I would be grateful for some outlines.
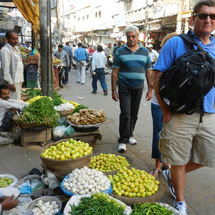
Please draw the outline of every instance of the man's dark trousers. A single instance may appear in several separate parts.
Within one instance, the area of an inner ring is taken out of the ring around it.
[[[121,111],[120,116],[119,129],[120,137],[118,140],[119,143],[128,143],[130,137],[133,137],[133,133],[138,116],[139,108],[142,96],[143,91],[143,87],[136,89],[128,88],[124,86],[119,85],[118,88],[119,97],[120,105],[120,109]]]

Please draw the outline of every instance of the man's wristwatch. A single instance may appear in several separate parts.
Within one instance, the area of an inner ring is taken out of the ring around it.
[[[117,92],[117,91],[113,91],[112,94],[118,93]]]

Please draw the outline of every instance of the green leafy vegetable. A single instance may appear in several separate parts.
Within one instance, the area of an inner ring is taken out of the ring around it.
[[[81,199],[78,206],[76,206],[72,205],[70,214],[75,215],[79,215],[83,214],[88,215],[122,215],[124,214],[124,210],[120,207],[120,205],[115,202],[116,203],[109,202],[104,198],[97,198],[95,197],[91,198],[85,197]]]
[[[43,95],[41,91],[42,90],[32,88],[31,89],[27,89],[23,92],[23,96],[24,95],[28,97],[28,99],[30,99],[37,96],[42,96]]]
[[[55,110],[51,100],[47,97],[42,97],[44,98],[39,99],[32,103],[27,107],[25,107],[23,113],[18,117],[19,122],[24,122],[22,123],[30,124],[34,123],[39,125],[42,124],[48,125],[53,127],[58,125],[58,123],[57,121],[60,116],[59,115],[56,110]]]
[[[80,113],[78,112],[82,109],[89,109],[89,107],[82,105],[78,105],[74,110],[72,114],[76,113]]]
[[[174,213],[166,208],[156,203],[145,203],[143,204],[139,203],[138,205],[134,204],[134,207],[132,211],[131,215],[171,215]]]

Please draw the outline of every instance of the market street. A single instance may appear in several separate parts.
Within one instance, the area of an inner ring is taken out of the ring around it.
[[[106,97],[104,95],[99,82],[98,83],[98,87],[97,94],[92,94],[91,80],[89,73],[86,77],[86,83],[83,85],[76,83],[75,76],[75,70],[72,70],[69,74],[69,81],[67,85],[58,91],[61,96],[69,101],[74,101],[92,108],[99,110],[104,108],[107,119],[105,123],[99,128],[102,135],[102,140],[97,142],[92,145],[94,149],[94,153],[118,153],[117,148],[119,112],[119,103],[112,100],[111,95],[111,70],[106,76],[109,93]],[[186,202],[188,206],[188,215],[210,215],[214,214],[214,204],[215,194],[214,190],[215,184],[214,180],[215,176],[215,169],[205,167],[194,172],[188,175],[185,193]],[[134,136],[138,143],[139,144],[133,146],[129,145],[127,147],[127,151],[123,154],[129,156],[134,159],[136,168],[143,169],[148,172],[154,168],[154,161],[151,157],[152,127],[152,123],[150,107],[151,103],[144,100],[146,92],[145,89],[140,108],[139,116],[134,133]],[[31,169],[35,167],[42,171],[40,156],[39,158],[42,147],[38,145],[33,145],[29,144],[26,148],[18,145],[1,146],[0,155],[2,159],[0,169],[0,173],[6,173],[14,175],[19,179],[24,175],[26,175]],[[173,205],[173,199],[167,187],[165,194],[159,201],[168,204]]]

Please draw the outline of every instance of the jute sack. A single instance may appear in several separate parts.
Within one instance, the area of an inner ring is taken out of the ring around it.
[[[90,167],[92,152],[89,155],[81,157],[82,158],[71,159],[65,160],[63,161],[46,158],[45,158],[40,155],[40,157],[45,166],[54,172],[55,172],[61,175],[66,175],[70,173],[76,168],[78,168],[79,169],[85,167],[83,166]],[[48,148],[51,146],[57,145],[58,143],[67,141],[70,139],[62,139],[62,140],[49,144],[44,147],[44,149],[41,154]]]
[[[114,192],[112,193],[113,197],[125,203],[126,205],[133,206],[134,204],[150,202],[155,202],[161,198],[161,196],[162,198],[166,189],[167,185],[161,173],[160,173],[157,179],[160,182],[158,191],[156,193],[149,197],[131,197],[121,196],[117,196]]]

